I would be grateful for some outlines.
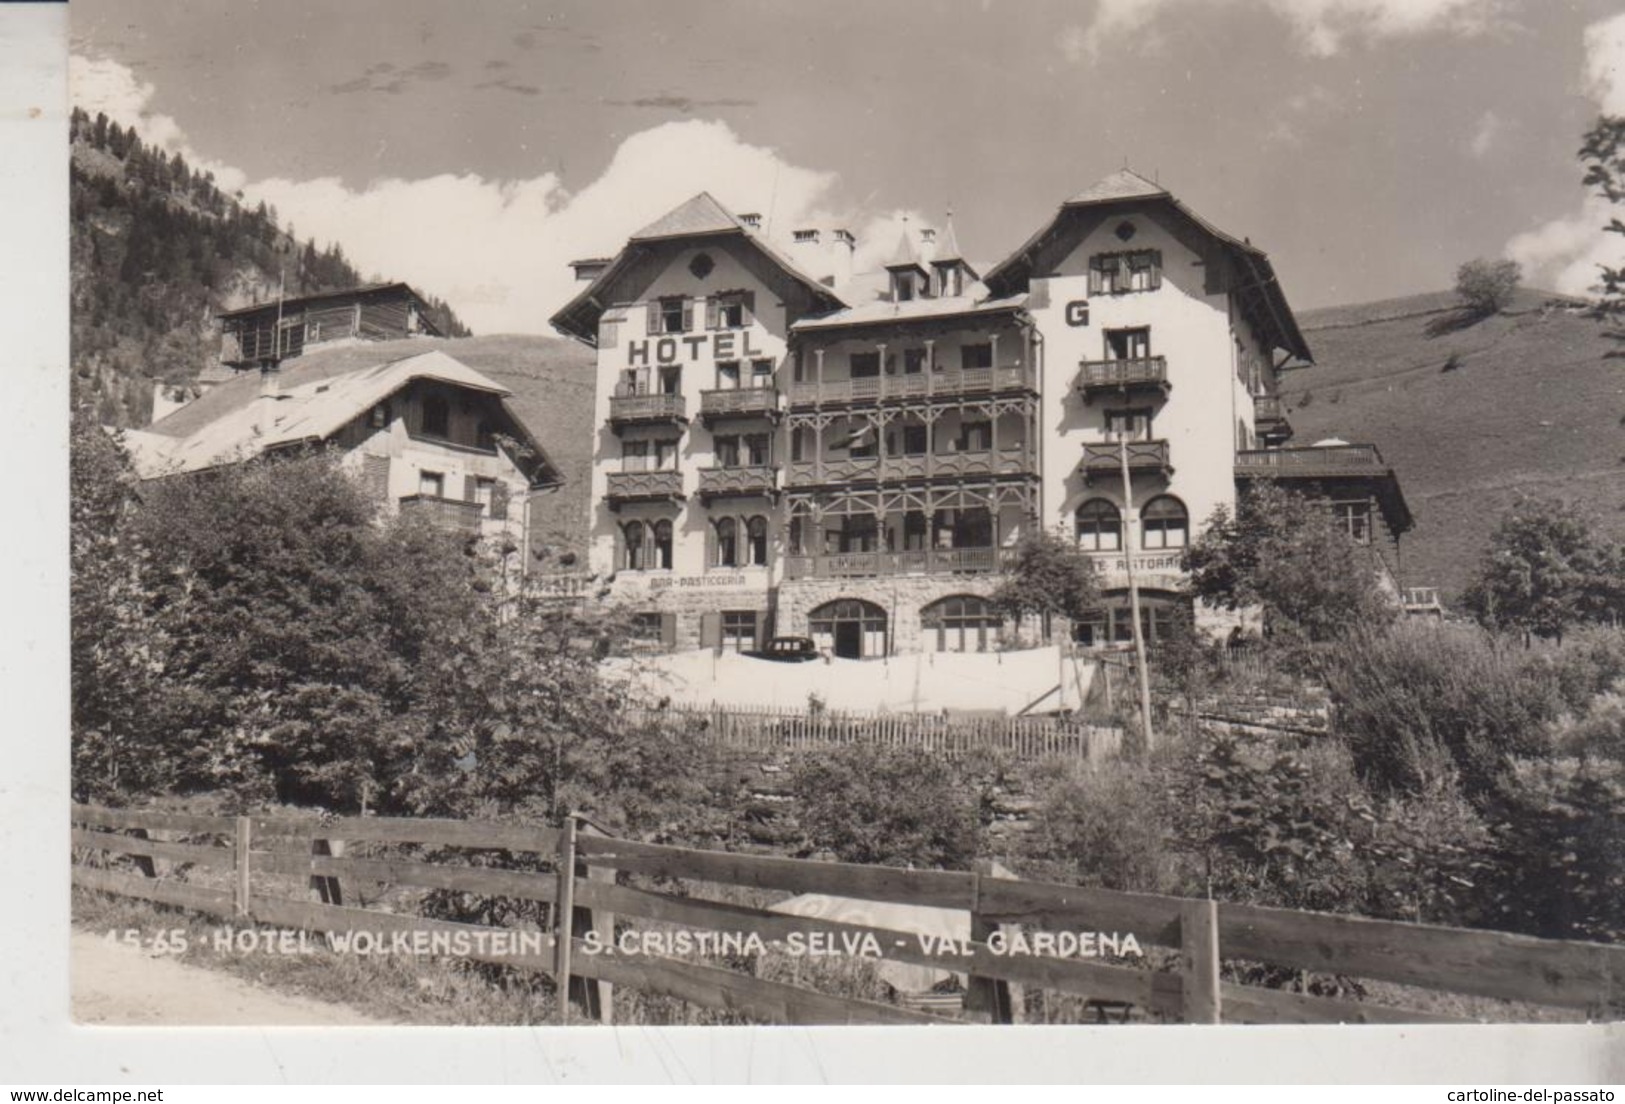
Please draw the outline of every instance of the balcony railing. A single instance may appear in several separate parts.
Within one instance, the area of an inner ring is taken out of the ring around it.
[[[1127,444],[1128,465],[1131,472],[1156,472],[1168,475],[1172,470],[1169,460],[1169,445],[1163,440],[1131,441]],[[1086,475],[1092,477],[1109,475],[1119,471],[1121,464],[1121,445],[1116,442],[1085,443],[1082,464]]]
[[[1408,587],[1402,591],[1402,600],[1404,608],[1411,612],[1428,612],[1442,609],[1438,588],[1430,587]]]
[[[791,579],[838,578],[938,574],[983,574],[997,571],[1010,565],[1011,549],[987,548],[934,549],[897,552],[862,552],[816,555],[791,555],[785,557],[786,577]]]
[[[916,372],[817,382],[807,381],[790,384],[789,395],[791,406],[825,405],[918,400],[933,398],[1015,391],[1037,391],[1036,372],[1028,365],[1011,365],[990,368]]]
[[[1259,435],[1269,441],[1278,444],[1291,438],[1293,434],[1292,426],[1286,416],[1285,405],[1278,396],[1266,395],[1255,398],[1255,428]]]
[[[886,480],[914,480],[979,476],[1036,474],[1036,458],[1032,450],[1023,445],[996,450],[979,450],[860,458],[793,461],[787,466],[786,485],[803,486]]]
[[[402,497],[400,501],[401,513],[425,518],[436,526],[454,532],[476,535],[480,533],[484,507],[480,502],[446,498],[420,494]]]
[[[774,388],[739,388],[741,389],[709,390],[701,392],[700,417],[706,421],[721,417],[758,416],[773,417],[778,414],[778,391]]]
[[[685,398],[680,394],[652,394],[611,396],[609,418],[612,425],[621,425],[645,423],[683,423],[687,421]]]
[[[673,501],[683,499],[682,484],[682,472],[673,470],[613,472],[608,474],[608,482],[606,496],[613,506],[623,502],[646,501]]]
[[[1269,449],[1241,450],[1236,455],[1236,474],[1240,477],[1310,478],[1340,476],[1382,475],[1388,471],[1376,447],[1368,444],[1351,444]]]
[[[1079,388],[1087,397],[1098,392],[1111,391],[1159,391],[1166,395],[1170,388],[1165,357],[1152,357],[1083,361],[1077,383]]]
[[[777,468],[769,465],[701,469],[699,473],[699,493],[701,498],[706,500],[723,497],[770,496],[777,492]]]

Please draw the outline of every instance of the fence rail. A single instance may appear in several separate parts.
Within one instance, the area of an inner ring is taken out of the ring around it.
[[[1625,947],[1573,942],[994,877],[990,872],[923,871],[702,850],[612,838],[574,815],[559,829],[500,823],[351,818],[328,822],[243,816],[224,818],[75,805],[73,884],[229,919],[314,932],[389,935],[443,941],[449,953],[546,975],[557,985],[561,1021],[576,1007],[590,1020],[613,1021],[613,985],[623,985],[772,1023],[953,1023],[903,1005],[840,996],[707,963],[641,953],[597,954],[604,946],[626,947],[646,923],[754,937],[765,944],[810,936],[872,946],[880,958],[968,974],[967,1009],[975,1018],[1012,1023],[1022,1006],[1010,987],[1027,986],[1138,1005],[1159,1017],[1195,1023],[1414,1023],[1462,1021],[1435,1012],[1223,982],[1221,957],[1479,996],[1583,1010],[1595,1018],[1618,1018],[1625,1002]],[[966,912],[972,935],[947,947],[931,946],[914,931],[789,914],[696,895],[704,885],[826,895]],[[543,902],[547,917],[536,929],[492,928],[345,905],[356,881],[435,888]],[[1012,933],[1131,932],[1140,944],[1175,951],[1171,969],[1151,969],[1053,953],[1010,953]],[[438,861],[345,857],[346,841],[421,843],[485,851],[531,853],[552,867],[544,872]],[[266,874],[308,876],[310,899],[267,893]],[[182,880],[193,865],[229,871],[229,889]],[[628,884],[634,878],[681,879],[684,888],[670,893]],[[120,857],[134,859],[135,874],[106,867]],[[151,831],[174,831],[186,839],[153,841]],[[86,864],[90,852],[101,852],[101,867]]]
[[[831,712],[814,714],[792,707],[722,707],[693,704],[673,704],[663,708],[635,710],[632,720],[643,724],[667,718],[697,729],[703,737],[743,750],[817,750],[857,744],[915,748],[947,755],[996,748],[1024,758],[1039,758],[1052,755],[1092,761],[1114,757],[1121,752],[1123,734],[1120,728],[1088,725],[1056,717],[995,717]]]

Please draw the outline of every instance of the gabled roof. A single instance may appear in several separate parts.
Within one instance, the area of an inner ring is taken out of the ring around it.
[[[195,471],[247,459],[264,451],[301,442],[326,440],[353,420],[416,380],[433,380],[507,399],[511,391],[443,352],[434,350],[339,372],[280,372],[275,398],[262,395],[259,373],[248,373],[219,386],[145,430],[127,434],[127,442],[138,473],[144,478]],[[509,409],[508,414],[530,447],[547,463],[527,427]]]
[[[885,300],[871,302],[826,316],[798,321],[790,327],[794,334],[843,328],[888,324],[902,324],[954,317],[986,315],[1020,310],[1027,304],[1028,295],[1024,292],[1004,298],[979,300],[971,295],[951,297],[917,298],[900,302]]]
[[[374,283],[280,299],[281,308],[285,309],[303,306],[318,302],[347,299],[389,291],[402,291],[422,306],[427,306],[427,301],[404,281]],[[278,307],[278,300],[273,299],[216,314],[217,319],[227,319],[255,313]]]
[[[1050,221],[1016,251],[988,272],[983,281],[994,294],[1008,294],[1027,288],[1036,255],[1071,232],[1081,232],[1090,213],[1119,205],[1150,205],[1163,208],[1214,243],[1229,257],[1241,274],[1246,288],[1254,291],[1259,301],[1255,319],[1273,345],[1304,361],[1312,361],[1312,355],[1264,251],[1243,240],[1237,239],[1205,221],[1161,186],[1125,168],[1109,175],[1065,202]]]
[[[630,240],[635,241],[729,232],[738,229],[743,229],[743,225],[728,212],[707,192],[701,192],[630,236]]]
[[[631,235],[626,244],[605,269],[549,320],[559,332],[595,346],[598,322],[607,308],[629,297],[613,294],[613,290],[654,250],[671,241],[712,238],[744,242],[764,258],[790,282],[800,287],[823,309],[838,309],[847,305],[844,299],[821,281],[806,273],[762,236],[752,231],[720,205],[707,191],[700,193]]]

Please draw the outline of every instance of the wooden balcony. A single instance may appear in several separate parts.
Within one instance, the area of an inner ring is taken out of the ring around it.
[[[988,574],[1009,566],[1011,549],[985,548],[934,549],[899,552],[862,552],[816,555],[791,555],[784,558],[787,579],[860,578],[869,577],[942,574]]]
[[[1164,440],[1128,441],[1127,450],[1128,466],[1132,474],[1150,473],[1167,477],[1172,475],[1168,442]],[[1082,464],[1086,478],[1091,480],[1119,475],[1121,464],[1121,445],[1115,441],[1084,444]]]
[[[399,503],[402,514],[424,518],[437,527],[453,532],[476,536],[480,534],[484,508],[480,502],[445,498],[422,494],[402,497]]]
[[[779,394],[776,388],[741,388],[737,389],[709,390],[701,392],[699,417],[704,424],[709,425],[720,419],[761,417],[776,421],[779,416]]]
[[[706,502],[723,497],[771,497],[777,494],[777,467],[769,465],[736,467],[708,468],[699,470],[699,497]]]
[[[1255,399],[1255,430],[1260,438],[1272,446],[1278,446],[1293,437],[1293,429],[1285,414],[1285,403],[1277,396],[1260,396]]]
[[[882,481],[925,481],[943,479],[1037,474],[1035,453],[1023,444],[995,451],[985,450],[899,455],[879,457],[793,461],[786,468],[786,485],[799,487]]]
[[[1088,360],[1081,362],[1081,370],[1076,385],[1087,401],[1106,394],[1157,394],[1166,397],[1170,389],[1165,356],[1126,359]]]
[[[606,499],[614,510],[625,504],[637,502],[680,502],[684,497],[682,486],[682,472],[674,470],[609,472]]]
[[[1236,453],[1236,474],[1238,478],[1256,477],[1311,478],[1379,476],[1389,473],[1376,447],[1368,444],[1351,444],[1286,448],[1243,450]]]
[[[860,405],[891,402],[902,403],[998,393],[1023,392],[1037,393],[1038,383],[1034,370],[1028,364],[979,369],[927,371],[817,382],[811,381],[792,383],[789,390],[789,400],[792,407]]]
[[[680,427],[688,423],[684,395],[657,393],[653,394],[611,396],[609,422],[614,427],[643,424],[666,424]]]

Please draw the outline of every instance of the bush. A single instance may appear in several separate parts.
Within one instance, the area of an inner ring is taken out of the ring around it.
[[[1494,261],[1481,258],[1465,262],[1457,270],[1456,291],[1468,309],[1475,314],[1486,316],[1500,312],[1508,306],[1521,282],[1522,274],[1521,266],[1516,261],[1506,260]]]
[[[868,744],[856,744],[801,761],[791,778],[799,820],[814,848],[834,853],[841,861],[906,866],[967,869],[981,850],[984,824],[977,776],[968,765],[957,764],[921,749],[879,747]]]
[[[1481,809],[1501,787],[1515,758],[1544,755],[1550,744],[1544,728],[1561,714],[1564,706],[1557,679],[1547,667],[1485,633],[1401,624],[1388,631],[1359,633],[1324,657],[1323,670],[1332,700],[1335,731],[1348,742],[1357,775],[1377,794],[1415,794],[1425,792],[1451,774],[1459,775],[1466,795]]]
[[[1161,773],[1137,760],[1117,760],[1093,769],[1076,764],[1037,780],[1032,825],[1022,841],[1022,856],[1036,873],[1047,879],[1128,892],[1166,892],[1174,884],[1176,859],[1167,847],[1165,823],[1168,815]]]

